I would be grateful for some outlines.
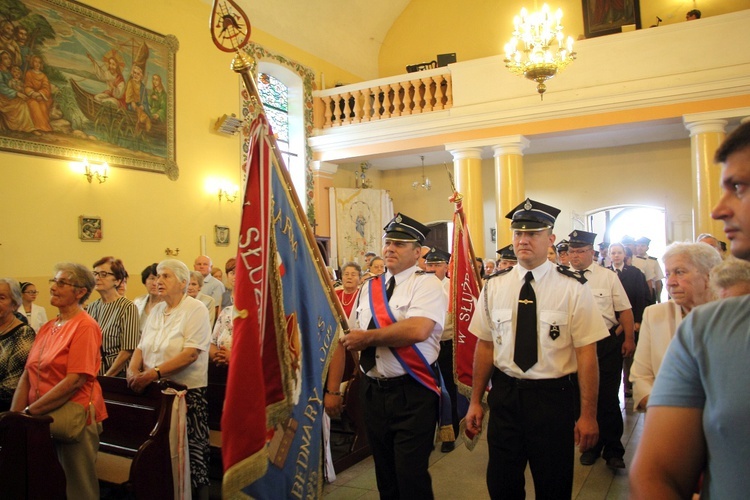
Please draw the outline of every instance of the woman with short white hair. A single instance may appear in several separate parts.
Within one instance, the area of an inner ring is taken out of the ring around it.
[[[750,294],[750,262],[732,257],[730,257],[714,268],[711,272],[711,285],[719,298],[724,298],[733,297]]]
[[[193,497],[198,497],[204,492],[207,496],[208,480],[209,442],[208,413],[206,396],[208,361],[210,338],[209,314],[204,304],[186,294],[190,273],[186,265],[178,260],[166,259],[157,265],[157,290],[163,301],[154,306],[144,328],[140,343],[134,352],[127,374],[128,384],[135,392],[141,392],[152,382],[165,378],[189,387],[186,395],[187,411],[187,429]]]
[[[644,311],[639,340],[631,370],[630,380],[633,384],[633,395],[636,409],[646,409],[648,399],[665,353],[681,321],[693,308],[714,300],[715,296],[709,284],[709,277],[712,269],[721,263],[721,255],[712,247],[702,243],[674,243],[667,248],[662,258],[666,271],[666,286],[670,296],[670,301],[649,306]]]

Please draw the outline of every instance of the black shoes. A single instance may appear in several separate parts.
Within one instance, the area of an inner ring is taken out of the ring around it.
[[[592,465],[599,459],[600,452],[589,450],[581,454],[580,461],[581,465],[588,466]]]
[[[624,461],[623,458],[619,457],[610,457],[606,459],[606,465],[611,469],[624,469],[626,466]]]
[[[455,448],[455,442],[453,441],[449,441],[451,442],[445,441],[447,442],[442,442],[441,447],[441,452],[443,453],[447,453],[452,452]]]

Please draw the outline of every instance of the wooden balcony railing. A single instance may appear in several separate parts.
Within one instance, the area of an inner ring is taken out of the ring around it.
[[[451,76],[447,68],[432,69],[394,77],[313,92],[314,118],[314,128],[322,129],[389,118],[423,113],[438,110],[449,109],[453,104]]]

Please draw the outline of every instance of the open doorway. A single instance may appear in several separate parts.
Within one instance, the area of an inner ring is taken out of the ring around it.
[[[596,244],[603,241],[618,242],[626,235],[636,238],[643,236],[651,239],[648,255],[657,258],[663,272],[663,266],[661,259],[667,244],[665,208],[640,205],[621,205],[619,206],[597,209],[586,214],[589,231],[597,233]],[[662,292],[662,300],[666,300],[666,286]]]

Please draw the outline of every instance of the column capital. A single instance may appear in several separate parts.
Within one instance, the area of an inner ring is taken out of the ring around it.
[[[685,122],[685,126],[690,132],[690,136],[692,137],[698,134],[709,133],[725,133],[725,128],[728,123],[728,120],[722,119],[707,119],[698,121]]]
[[[463,147],[453,148],[447,147],[453,145],[447,145],[446,147],[450,152],[453,157],[453,160],[472,159],[480,159],[481,161],[483,147]]]
[[[506,136],[495,140],[492,146],[495,158],[496,157],[506,154],[523,155],[523,151],[529,146],[530,142],[525,136],[519,135],[513,135],[511,136]]]
[[[313,161],[313,170],[321,174],[333,175],[337,173],[338,165],[329,162],[319,161]]]

